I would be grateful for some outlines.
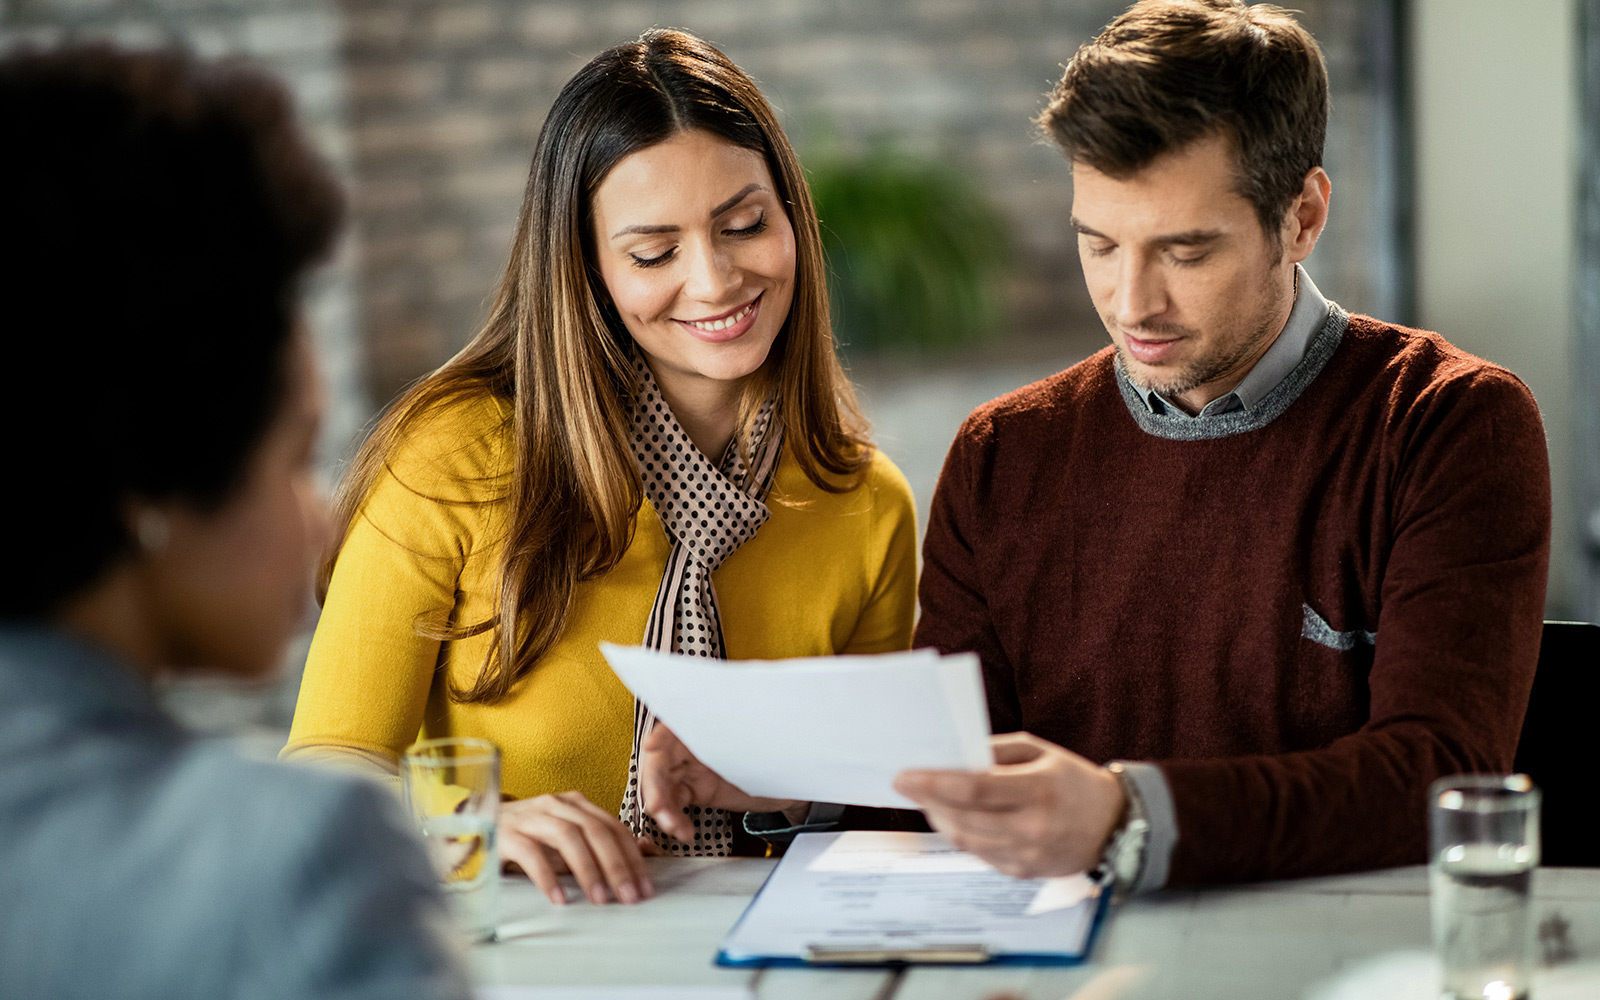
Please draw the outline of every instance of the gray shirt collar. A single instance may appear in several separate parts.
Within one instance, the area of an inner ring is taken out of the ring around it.
[[[1329,316],[1329,304],[1303,269],[1296,264],[1297,290],[1294,304],[1283,329],[1265,353],[1232,391],[1211,402],[1191,419],[1199,419],[1239,410],[1248,410],[1281,382],[1302,360],[1311,344],[1324,327]],[[1186,412],[1152,390],[1139,387],[1139,394],[1149,411],[1154,414],[1188,417]]]

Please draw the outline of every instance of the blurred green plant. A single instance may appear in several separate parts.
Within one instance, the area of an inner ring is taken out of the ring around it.
[[[967,177],[941,165],[882,149],[857,157],[822,157],[808,171],[829,266],[829,283],[835,334],[850,353],[890,349],[929,352],[974,342],[996,333],[1001,319],[1000,283],[1011,256],[1005,220]]]

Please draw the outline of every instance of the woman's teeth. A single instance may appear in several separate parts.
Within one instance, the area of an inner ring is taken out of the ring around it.
[[[686,321],[689,325],[706,332],[717,332],[728,328],[743,320],[754,308],[755,300],[752,301],[733,315],[718,320],[708,321]]]

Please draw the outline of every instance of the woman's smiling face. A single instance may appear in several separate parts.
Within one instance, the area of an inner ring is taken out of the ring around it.
[[[594,195],[592,210],[598,269],[621,320],[646,357],[667,399],[701,398],[736,392],[742,381],[760,369],[788,315],[793,296],[796,252],[793,230],[762,155],[700,130],[688,130],[622,158],[604,179]]]

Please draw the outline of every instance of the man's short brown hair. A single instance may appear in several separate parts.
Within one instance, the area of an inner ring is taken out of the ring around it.
[[[1212,134],[1226,135],[1234,145],[1238,193],[1254,206],[1264,231],[1275,240],[1290,204],[1302,189],[1306,173],[1321,164],[1328,111],[1328,78],[1321,50],[1311,35],[1280,7],[1268,4],[1247,5],[1239,0],[1140,0],[1077,51],[1038,122],[1071,159],[1117,179],[1129,177],[1161,155]]]

